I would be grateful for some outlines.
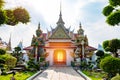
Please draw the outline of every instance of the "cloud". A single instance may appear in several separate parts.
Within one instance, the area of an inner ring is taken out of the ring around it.
[[[90,24],[86,25],[90,27],[86,27],[85,31],[88,36],[90,45],[95,46],[93,47],[97,47],[99,43],[100,44],[104,43],[103,42],[103,41],[108,40],[115,38],[119,38],[120,34],[119,33],[119,27],[111,27],[105,23],[105,19],[102,19],[98,21],[92,24]]]

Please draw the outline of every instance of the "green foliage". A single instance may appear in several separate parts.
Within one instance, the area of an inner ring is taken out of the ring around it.
[[[111,79],[112,80],[120,80],[120,75],[118,73],[116,76]]]
[[[3,7],[5,2],[3,1],[5,0],[0,0],[0,9]]]
[[[82,72],[86,75],[92,79],[90,80],[102,80],[103,77],[106,76],[106,73],[102,73],[102,74],[99,72],[93,71],[83,70]]]
[[[117,56],[117,49],[119,49],[120,47],[120,39],[111,39],[113,40],[108,40],[103,42],[103,47],[105,51],[109,51],[114,54],[115,54],[116,58]]]
[[[108,4],[105,8],[104,6],[102,13],[104,13],[102,14],[106,16],[106,22],[110,25],[112,26],[119,25],[120,21],[120,7],[119,9],[120,5],[120,0],[109,0],[109,6]]]
[[[109,40],[107,40],[103,42],[103,47],[104,49],[108,47],[109,45]]]
[[[9,69],[15,67],[17,59],[9,54],[6,53],[6,54],[0,56],[0,60],[4,66],[5,68]]]
[[[16,47],[13,49],[17,52],[21,51],[21,48],[20,47]]]
[[[20,7],[18,9],[17,7],[14,11],[13,9],[13,14],[17,22],[19,22],[26,23],[30,21],[29,19],[30,19],[29,13],[24,9]]]
[[[0,50],[0,55],[3,55],[7,52],[5,50],[1,49]]]
[[[25,9],[21,7],[16,8],[12,9],[2,9],[2,7],[3,7],[5,2],[3,1],[5,0],[0,0],[0,25],[5,24],[9,25],[14,26],[20,22],[24,24],[25,24],[29,22],[30,22],[30,16],[26,9]]]
[[[120,6],[120,0],[109,0],[110,5],[115,6]]]
[[[17,58],[17,62],[19,62],[21,59],[22,54],[21,51],[20,53],[21,49],[20,47],[15,47],[13,52],[12,55]]]
[[[100,67],[101,69],[109,74],[111,74],[107,76],[111,77],[115,75],[117,74],[115,73],[120,73],[120,59],[118,58],[113,57],[109,56],[110,57],[105,57],[105,58],[101,60],[100,65]]]
[[[5,9],[7,18],[6,24],[8,25],[12,25],[13,26],[17,24],[18,23],[15,18],[13,14],[13,10],[7,9],[6,11]]]
[[[74,67],[75,67],[75,62],[71,61],[71,66]]]
[[[100,57],[104,56],[104,52],[102,50],[98,50],[96,53],[96,55]]]
[[[106,16],[110,15],[110,13],[115,9],[111,6],[109,5],[105,7],[104,8],[102,13],[105,15],[103,16]]]
[[[112,49],[110,47],[106,47],[105,50],[106,51],[110,51]]]
[[[7,65],[7,68],[10,69],[15,67],[16,65],[17,59],[14,57],[10,55],[8,55],[7,57],[6,55],[5,65]]]
[[[26,71],[28,72],[21,72],[20,74],[18,71],[14,77],[15,77],[15,80],[28,80],[26,79],[36,73],[35,71],[29,72],[31,71]],[[10,78],[14,75],[10,74],[8,75],[2,75],[0,76],[0,80],[12,80]]]
[[[119,25],[120,21],[120,10],[116,11],[112,13],[108,16],[106,21],[108,24],[112,26]]]
[[[108,53],[105,53],[103,57],[101,58],[104,59],[106,57],[110,57],[112,55]]]
[[[45,58],[44,57],[40,57],[40,62],[46,61],[45,60]]]
[[[4,24],[6,21],[6,16],[5,11],[1,10],[0,11],[0,25]]]
[[[39,65],[40,67],[39,63],[36,64],[34,59],[30,59],[28,63],[27,62],[28,66],[29,69],[39,70]]]
[[[5,64],[5,60],[1,57],[0,59],[0,63],[3,64]]]
[[[120,45],[120,40],[118,39],[112,39],[111,41],[110,39],[109,46],[111,48],[111,52],[116,52],[117,50],[117,48],[118,50],[120,46],[119,43]]]

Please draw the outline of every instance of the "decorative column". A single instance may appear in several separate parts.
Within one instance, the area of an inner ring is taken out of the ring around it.
[[[85,44],[84,40],[81,41],[82,49],[82,58],[84,58],[84,54],[85,56],[84,52],[85,54],[84,50],[85,52],[84,45]]]
[[[35,46],[35,62],[37,62],[37,60],[38,48],[39,47]]]

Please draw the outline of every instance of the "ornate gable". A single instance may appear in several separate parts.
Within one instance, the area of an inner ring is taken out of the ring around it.
[[[63,25],[61,25],[57,26],[57,27],[53,33],[50,37],[50,39],[70,39],[70,37],[66,31],[65,31],[64,27],[61,26]]]

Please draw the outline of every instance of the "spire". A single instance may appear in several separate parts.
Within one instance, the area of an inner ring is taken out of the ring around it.
[[[84,30],[82,28],[81,22],[79,23],[79,27],[78,34],[80,35],[84,35]]]
[[[23,40],[21,40],[18,45],[18,47],[22,48],[21,49],[22,52],[23,50]]]
[[[40,28],[40,23],[39,21],[38,28],[36,31],[37,38],[38,36],[39,38],[42,33],[42,30]]]
[[[73,28],[72,32],[74,33],[75,28],[74,30]]]
[[[38,28],[39,30],[40,28],[40,23],[39,21]]]
[[[11,33],[10,35],[9,42],[8,43],[7,50],[10,51],[12,50],[11,45]]]
[[[51,25],[50,24],[51,32],[53,29]]]
[[[81,29],[82,28],[81,21],[79,24],[79,28]]]
[[[71,26],[67,29],[70,31],[71,27]]]
[[[60,10],[59,19],[57,23],[58,24],[63,24],[64,25],[65,24],[62,18],[62,14],[61,5],[61,1],[60,3]]]

